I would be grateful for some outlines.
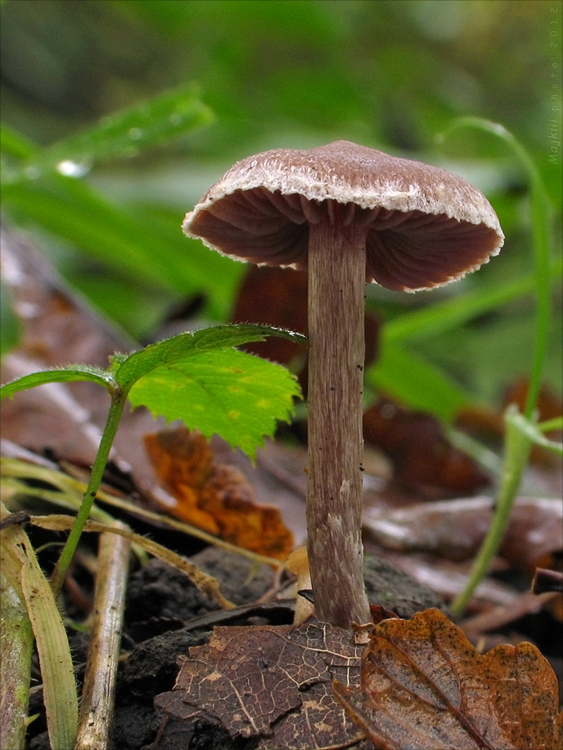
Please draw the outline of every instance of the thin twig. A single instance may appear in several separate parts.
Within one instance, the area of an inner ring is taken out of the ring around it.
[[[94,611],[79,721],[77,740],[75,750],[104,750],[108,747],[109,733],[113,711],[115,688],[122,628],[131,544],[129,539],[105,531],[100,535],[98,560],[99,564],[96,581]],[[121,522],[115,522],[114,526],[127,529]]]

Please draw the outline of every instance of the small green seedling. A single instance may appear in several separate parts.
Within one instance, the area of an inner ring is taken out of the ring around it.
[[[154,416],[163,415],[168,422],[180,418],[189,429],[197,429],[207,437],[217,433],[233,447],[238,447],[253,459],[265,435],[273,434],[277,420],[287,420],[293,411],[293,399],[301,394],[295,377],[285,368],[240,351],[234,347],[250,342],[261,341],[267,336],[280,336],[299,343],[307,341],[305,336],[269,326],[241,324],[215,327],[182,334],[160,342],[128,355],[115,354],[107,371],[86,365],[73,365],[33,373],[0,387],[0,398],[12,396],[19,391],[54,382],[92,381],[106,388],[110,396],[109,412],[82,505],[53,574],[51,584],[55,595],[59,592],[100,486],[112,444],[127,400],[135,407],[146,406]]]

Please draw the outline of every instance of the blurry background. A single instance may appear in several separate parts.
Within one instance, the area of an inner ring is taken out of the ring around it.
[[[553,207],[552,237],[557,248],[561,222],[561,149],[551,154],[554,120],[561,141],[561,3],[539,0],[118,0],[7,0],[1,4],[3,160],[3,214],[8,223],[32,232],[63,276],[104,314],[141,342],[158,335],[167,318],[184,310],[186,328],[230,319],[247,266],[227,259],[182,236],[180,225],[184,215],[235,160],[261,150],[280,147],[308,148],[342,138],[448,168],[475,183],[493,203],[507,238],[501,255],[477,273],[443,289],[414,295],[392,293],[372,285],[368,291],[368,306],[379,313],[383,328],[381,359],[367,375],[370,386],[393,392],[409,405],[427,408],[447,420],[466,403],[498,405],[506,388],[530,369],[534,331],[533,261],[529,201],[524,173],[505,145],[489,134],[464,128],[440,145],[435,137],[457,116],[477,115],[505,125],[526,146],[545,180]],[[545,379],[556,392],[561,390],[561,315],[555,315]],[[561,263],[554,258],[553,305],[559,311]],[[415,315],[426,309],[444,313],[428,324]]]

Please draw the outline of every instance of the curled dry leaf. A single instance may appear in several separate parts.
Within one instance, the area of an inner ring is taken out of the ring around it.
[[[182,724],[174,728],[174,732],[189,735],[192,718],[222,725],[231,737],[256,738],[258,750],[303,750],[347,747],[362,740],[362,734],[348,718],[346,713],[331,693],[331,681],[336,678],[347,686],[358,685],[361,648],[351,642],[351,632],[313,620],[297,627],[220,627],[215,629],[208,645],[190,648],[190,656],[182,659],[180,671],[173,691],[161,694],[155,698],[156,705]]]
[[[515,646],[500,645],[482,656],[471,644],[459,629],[437,610],[431,609],[416,615],[411,621],[388,620],[374,627],[370,643],[362,655],[361,688],[357,691],[336,681],[332,687],[338,699],[378,750],[542,750],[556,750],[563,746],[562,713],[557,714],[558,700],[557,679],[549,664],[533,645],[525,642]]]
[[[166,506],[166,510],[187,522],[236,545],[273,558],[285,559],[293,547],[293,535],[284,525],[279,510],[272,506],[256,504],[253,489],[243,474],[233,466],[215,463],[212,449],[204,436],[181,427],[144,435],[145,447],[157,475],[165,488],[176,500],[176,505],[172,507]]]

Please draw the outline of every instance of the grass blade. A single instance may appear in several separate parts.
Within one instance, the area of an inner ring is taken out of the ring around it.
[[[18,559],[21,566],[21,589],[35,638],[42,673],[44,698],[49,736],[51,747],[61,750],[73,750],[77,730],[78,712],[77,692],[69,644],[61,616],[49,584],[39,565],[33,549],[25,532],[22,528],[15,526],[10,530],[10,552]],[[3,545],[7,544],[4,538]]]

